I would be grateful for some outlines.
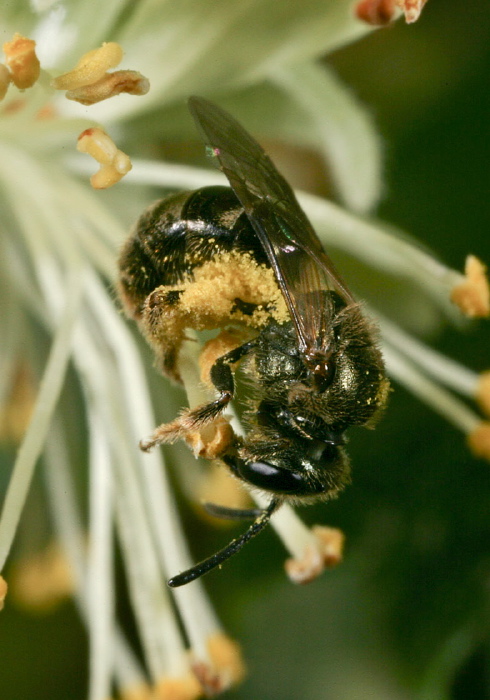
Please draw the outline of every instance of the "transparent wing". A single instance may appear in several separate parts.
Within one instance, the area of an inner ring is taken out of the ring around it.
[[[325,302],[325,296],[322,291],[334,288],[348,301],[353,301],[351,293],[336,271],[332,261],[324,251],[318,238],[306,216],[300,207],[292,189],[260,146],[233,117],[214,104],[200,97],[190,97],[189,108],[211,156],[215,158],[245,210],[250,222],[263,246],[287,304],[297,333],[299,348],[305,354],[319,352],[328,354],[328,330],[331,325],[332,308]]]

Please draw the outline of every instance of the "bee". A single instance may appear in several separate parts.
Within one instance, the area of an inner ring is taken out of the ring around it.
[[[236,477],[271,498],[266,509],[237,510],[209,504],[207,509],[219,517],[254,518],[248,529],[219,552],[168,581],[174,587],[189,583],[222,563],[265,527],[273,513],[285,502],[307,503],[336,496],[350,480],[350,465],[345,449],[345,431],[352,426],[373,426],[386,402],[389,386],[373,323],[368,321],[321,244],[290,187],[258,143],[234,118],[216,105],[200,97],[190,97],[189,108],[209,152],[229,181],[230,187],[215,186],[179,193],[157,202],[144,212],[120,254],[119,292],[126,314],[135,320],[155,352],[158,365],[165,376],[180,382],[179,353],[188,328],[197,330],[222,329],[217,339],[208,343],[206,381],[214,390],[216,399],[183,412],[177,419],[156,429],[152,437],[141,445],[143,449],[189,436],[217,423],[236,393],[235,370],[239,367],[250,388],[243,437],[231,430],[216,454]]]

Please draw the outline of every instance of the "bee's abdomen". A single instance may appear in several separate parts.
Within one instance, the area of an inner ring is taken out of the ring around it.
[[[207,187],[191,192],[183,192],[159,201],[149,207],[138,220],[132,235],[123,248],[119,259],[120,277],[120,290],[126,309],[132,316],[137,317],[147,296],[159,286],[172,286],[193,278],[193,269],[211,260],[219,254],[231,251],[240,252],[250,252],[258,262],[267,263],[266,255],[257,240],[243,209],[232,190],[226,187]]]

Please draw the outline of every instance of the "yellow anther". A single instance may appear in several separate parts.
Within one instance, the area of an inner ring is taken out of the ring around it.
[[[240,647],[236,642],[226,635],[222,633],[218,633],[211,636],[208,640],[208,650],[211,658],[216,667],[224,672],[229,673],[231,683],[236,684],[242,680],[245,674],[245,668]]]
[[[11,42],[4,43],[3,48],[6,58],[6,63],[10,71],[12,81],[18,89],[25,89],[31,87],[38,80],[40,73],[40,64],[35,52],[35,41],[24,37],[16,32]]]
[[[80,152],[89,154],[98,162],[102,164],[110,164],[114,159],[118,149],[112,140],[102,129],[96,127],[87,129],[81,133],[78,140],[77,149]]]
[[[490,293],[488,281],[486,274],[486,267],[477,257],[470,255],[466,258],[465,271],[465,277],[464,281],[454,287],[451,293],[451,301],[457,305],[464,314],[472,318],[489,316],[490,312]]]
[[[95,160],[101,164],[100,170],[92,176],[90,181],[93,189],[104,189],[112,186],[118,182],[132,167],[130,159],[127,155],[118,149],[110,137],[101,128],[91,128],[84,131],[79,137],[77,147],[78,152],[86,153],[92,156]]]
[[[312,527],[312,530],[317,539],[322,553],[324,564],[326,568],[331,568],[338,565],[342,561],[343,551],[345,540],[345,535],[340,529],[331,527],[317,525]]]
[[[47,612],[52,610],[62,601],[73,594],[74,582],[72,569],[64,553],[56,543],[52,543],[43,550],[17,561],[12,568],[12,592],[17,603],[27,608]]]
[[[403,12],[407,23],[412,23],[416,21],[419,17],[423,8],[427,1],[428,0],[396,0],[396,3]]]
[[[143,95],[147,93],[149,89],[149,81],[140,73],[136,71],[126,70],[123,70],[105,74],[101,79],[94,83],[80,88],[69,90],[66,94],[67,99],[73,100],[85,105],[91,105],[122,93],[126,93],[134,95]]]
[[[235,436],[233,431],[227,419],[221,416],[211,424],[195,431],[191,431],[186,434],[184,439],[196,458],[199,457],[212,460],[217,458],[222,455],[232,442]]]
[[[395,0],[359,0],[355,7],[356,16],[363,21],[374,26],[382,26],[390,23],[394,19],[395,5]]]
[[[291,558],[285,561],[285,569],[287,574],[291,581],[297,584],[305,584],[311,582],[321,574],[325,568],[332,568],[341,562],[345,537],[340,529],[323,526],[315,526],[311,529],[315,537],[315,543],[308,543],[301,558]]]
[[[55,89],[62,90],[75,90],[82,87],[93,84],[102,79],[108,70],[115,67],[121,62],[123,55],[122,48],[115,42],[103,43],[102,47],[93,50],[83,55],[73,70],[59,76],[52,81],[52,85]]]
[[[206,696],[218,695],[242,680],[245,674],[245,669],[239,645],[222,633],[216,633],[209,637],[207,641],[208,652],[211,660],[211,664],[198,661],[192,664],[193,671],[202,687]]]
[[[154,691],[149,700],[196,700],[202,697],[202,688],[196,677],[190,674],[187,676],[183,676],[178,678],[166,677],[157,682]]]
[[[158,695],[154,693],[152,688],[145,684],[140,684],[142,685],[125,686],[120,689],[118,697],[122,700],[159,700]]]
[[[481,421],[472,432],[468,434],[467,439],[470,448],[474,455],[476,456],[490,461],[490,421]]]
[[[407,23],[413,23],[418,19],[427,0],[359,0],[355,7],[356,16],[363,21],[376,26],[387,24],[396,18],[396,7],[399,7],[404,14]]]

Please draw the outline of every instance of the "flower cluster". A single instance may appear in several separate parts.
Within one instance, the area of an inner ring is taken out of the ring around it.
[[[342,206],[305,194],[299,198],[325,244],[345,252],[422,294],[436,315],[454,316],[450,296],[471,316],[489,314],[488,292],[481,263],[469,258],[466,278],[364,215],[376,205],[381,189],[379,141],[368,115],[331,73],[315,64],[313,59],[370,31],[366,23],[354,17],[348,0],[326,3],[309,15],[301,2],[286,22],[277,22],[281,3],[193,1],[185,4],[115,2],[101,5],[94,26],[93,5],[72,0],[57,3],[34,1],[14,3],[3,19],[5,63],[0,65],[0,283],[3,312],[0,316],[0,395],[4,441],[21,439],[0,517],[0,571],[9,556],[37,464],[41,462],[54,539],[34,558],[17,553],[11,568],[12,591],[35,605],[49,605],[68,593],[74,596],[90,640],[89,698],[108,698],[115,687],[121,697],[190,698],[219,693],[242,679],[244,670],[238,646],[225,634],[200,582],[169,592],[166,579],[194,563],[182,531],[162,452],[143,455],[137,443],[160,422],[137,341],[114,304],[112,292],[117,254],[131,221],[154,195],[151,188],[189,189],[223,181],[218,173],[144,158],[157,138],[186,131],[179,106],[187,95],[200,91],[226,98],[258,84],[288,111],[305,114],[330,166]],[[368,308],[379,324],[389,374],[467,434],[474,453],[490,458],[490,426],[456,394],[478,402],[490,414],[489,381],[432,350],[374,305]],[[342,534],[328,527],[307,528],[291,508],[283,507],[272,523],[291,556],[285,567],[293,582],[306,582],[341,559]],[[115,613],[114,550],[116,540],[121,550],[143,656],[142,663],[120,626]],[[218,503],[241,498],[226,472],[211,468],[204,479],[191,458],[185,465],[194,498],[210,490]],[[201,399],[195,348],[189,343],[185,384],[191,406]],[[101,166],[88,187],[86,161],[70,155],[78,138],[78,149],[93,156]],[[241,32],[251,15],[260,15],[268,45],[252,32],[245,42]],[[86,452],[86,506],[80,494],[80,452]],[[116,132],[118,141],[138,157],[128,158],[98,124]],[[148,79],[132,69],[113,70],[122,60],[122,44],[129,65],[137,66]],[[402,3],[411,22],[424,3]],[[376,12],[392,17],[394,4],[378,2]],[[169,394],[165,409],[175,416],[179,403]],[[301,17],[304,37],[291,31]],[[8,587],[0,576],[0,603]],[[358,3],[357,15],[365,20],[367,10]],[[112,193],[95,192],[119,183]]]

